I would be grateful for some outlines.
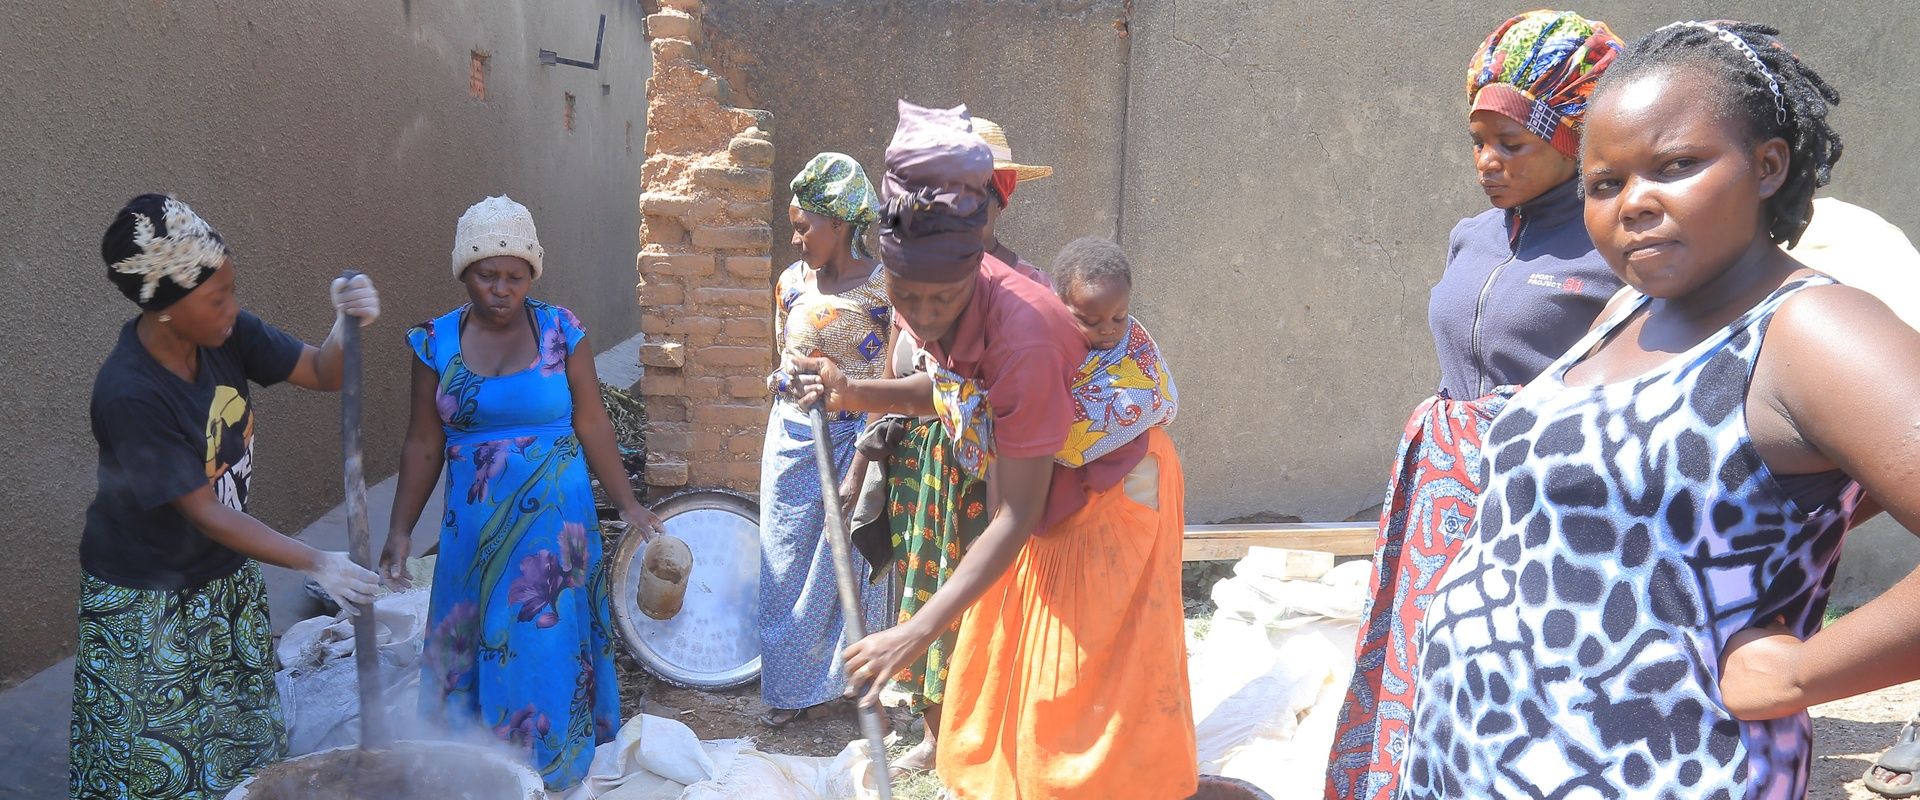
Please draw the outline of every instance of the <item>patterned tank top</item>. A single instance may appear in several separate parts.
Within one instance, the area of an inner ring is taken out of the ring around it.
[[[876,267],[865,283],[838,294],[825,294],[819,291],[814,270],[798,260],[783,273],[777,287],[776,338],[784,360],[796,357],[824,357],[833,361],[849,378],[870,379],[884,377],[892,312],[887,298],[882,270]]]
[[[1422,632],[1426,642],[1417,693],[1412,751],[1403,772],[1401,798],[1802,798],[1806,790],[1811,728],[1805,714],[1760,723],[1733,719],[1717,693],[1721,647],[1734,632],[1783,614],[1794,633],[1809,637],[1820,625],[1847,518],[1859,499],[1859,486],[1837,472],[1783,479],[1765,467],[1751,441],[1744,409],[1748,387],[1768,324],[1787,297],[1832,280],[1817,276],[1792,281],[1724,329],[1639,378],[1594,387],[1565,385],[1566,371],[1647,302],[1644,298],[1600,325],[1512,400],[1487,435],[1488,478],[1477,522],[1434,597]],[[1810,479],[1825,483],[1812,493],[1790,490]]]

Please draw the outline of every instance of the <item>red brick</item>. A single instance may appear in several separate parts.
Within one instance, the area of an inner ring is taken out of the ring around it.
[[[730,453],[751,456],[756,458],[763,452],[765,438],[764,433],[739,433],[727,439],[725,450]]]
[[[691,243],[697,247],[717,249],[748,249],[764,251],[771,246],[772,239],[770,227],[764,226],[703,226],[694,230],[691,235]]]
[[[688,379],[683,394],[691,401],[698,403],[723,397],[725,390],[725,382],[723,378],[717,377],[697,377]]]
[[[752,190],[770,191],[772,183],[772,172],[767,169],[752,167],[726,166],[702,166],[691,169],[691,177],[698,184],[715,189]]]
[[[660,282],[643,282],[636,286],[638,302],[644,306],[676,306],[684,304],[684,294],[680,286],[676,284]]]
[[[719,307],[741,307],[762,310],[770,309],[772,305],[772,291],[767,289],[703,288],[698,288],[693,293],[694,304],[702,308]]]
[[[664,11],[647,17],[647,35],[654,39],[670,38],[697,41],[698,37],[699,21],[690,15],[675,11]]]
[[[735,398],[760,400],[767,398],[769,394],[765,378],[743,377],[726,378],[726,390],[728,395]]]
[[[751,405],[702,402],[693,405],[693,421],[702,425],[735,425],[745,427],[764,424],[769,413],[767,406],[757,404]]]
[[[644,366],[677,369],[685,366],[685,346],[678,342],[648,342],[640,347],[639,360]]]
[[[744,339],[760,343],[770,343],[772,335],[772,323],[770,319],[754,317],[730,319],[725,322],[720,333],[726,337]]]
[[[696,202],[694,198],[661,192],[647,192],[640,195],[639,202],[643,214],[667,216],[680,216],[693,208]]]
[[[758,461],[735,463],[725,465],[726,485],[739,489],[757,489],[761,475],[761,469]]]
[[[656,65],[677,60],[693,60],[696,54],[694,46],[690,42],[680,39],[670,39],[654,38],[651,43],[654,59]]]
[[[660,374],[659,370],[648,370],[641,380],[641,393],[643,397],[651,398],[655,396],[673,396],[677,397],[685,395],[685,379],[679,375]]]
[[[669,461],[655,462],[650,458],[645,471],[646,482],[651,486],[672,487],[683,487],[689,484],[689,469],[687,463],[680,461]]]
[[[676,395],[650,395],[645,398],[647,415],[650,421],[668,421],[685,422],[690,420],[691,416],[686,398]],[[648,381],[654,379],[651,376],[643,381],[643,395]]]
[[[713,256],[704,254],[656,254],[648,253],[638,256],[638,267],[642,276],[666,275],[686,277],[712,274],[715,270],[715,260]]]
[[[736,277],[749,280],[765,281],[771,278],[771,257],[757,256],[736,256],[726,258],[725,263],[727,271]]]
[[[694,361],[705,367],[750,367],[771,372],[772,365],[771,350],[767,347],[725,346],[713,346],[699,349],[695,354]]]
[[[753,167],[769,167],[774,163],[775,151],[773,144],[767,140],[750,137],[736,137],[729,143],[729,153],[733,162]]]
[[[760,464],[751,461],[726,463],[701,462],[690,465],[689,476],[692,484],[702,486],[721,486],[746,491],[757,490],[760,478]]]

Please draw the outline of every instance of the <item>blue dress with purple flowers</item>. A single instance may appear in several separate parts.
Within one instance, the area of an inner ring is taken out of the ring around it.
[[[596,744],[611,740],[620,724],[616,679],[611,653],[608,592],[601,565],[601,542],[587,465],[572,423],[573,400],[566,375],[566,359],[585,334],[578,318],[565,308],[529,299],[525,303],[539,342],[534,362],[511,374],[484,377],[467,369],[461,354],[461,328],[469,309],[464,306],[407,332],[410,347],[439,377],[436,401],[446,438],[446,511],[441,524],[422,667],[421,712],[427,722],[457,732],[481,728],[523,752],[551,789],[568,788],[586,777]]]

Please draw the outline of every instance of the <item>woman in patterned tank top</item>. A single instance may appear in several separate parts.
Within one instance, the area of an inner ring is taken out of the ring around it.
[[[1838,95],[1761,25],[1687,22],[1668,26],[1638,42],[1604,75],[1588,112],[1581,171],[1586,223],[1598,252],[1641,296],[1616,303],[1588,335],[1510,402],[1487,436],[1488,480],[1475,526],[1438,590],[1423,628],[1424,654],[1401,797],[1804,798],[1811,742],[1806,706],[1920,677],[1920,636],[1902,617],[1920,601],[1920,578],[1910,578],[1823,633],[1819,629],[1842,535],[1864,492],[1910,527],[1920,524],[1920,409],[1909,400],[1920,392],[1919,336],[1874,298],[1806,268],[1787,253],[1807,225],[1814,188],[1825,183],[1841,145],[1824,118]]]

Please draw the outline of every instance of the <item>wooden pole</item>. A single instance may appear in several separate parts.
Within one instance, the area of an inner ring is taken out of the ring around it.
[[[830,433],[821,404],[816,403],[809,411],[825,508],[825,535],[829,541],[834,564],[847,642],[857,642],[865,636],[858,584],[853,568],[850,541],[838,490],[836,470],[832,458]],[[861,702],[856,703],[861,729],[870,747],[873,772],[879,800],[891,800],[890,775],[880,709]]]
[[[371,553],[360,437],[363,399],[363,364],[359,320],[349,317],[342,329],[342,439],[349,550],[350,559],[364,568],[375,569]],[[391,744],[391,733],[387,726],[379,676],[379,656],[375,620],[371,603],[356,604],[353,625],[361,726],[360,748],[364,750],[385,748]],[[350,279],[360,274],[348,269],[341,277]]]

